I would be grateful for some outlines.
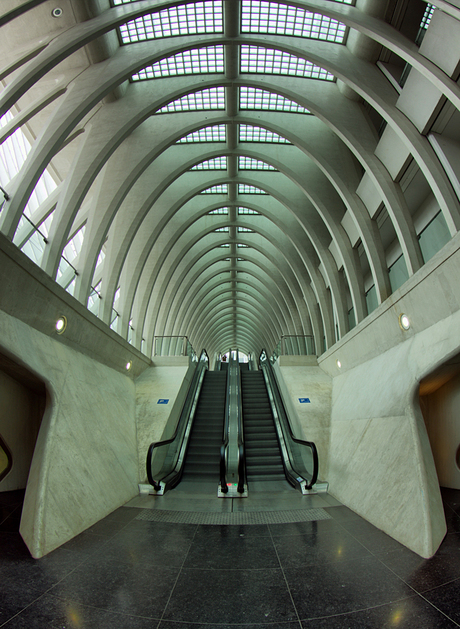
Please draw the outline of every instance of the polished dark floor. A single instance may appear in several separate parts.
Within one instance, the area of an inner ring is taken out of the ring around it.
[[[219,525],[176,524],[135,520],[142,509],[123,507],[43,559],[32,560],[18,532],[23,492],[0,493],[0,627],[16,628],[85,629],[153,628],[164,629],[223,629],[233,627],[304,629],[332,629],[391,628],[442,629],[460,626],[460,491],[442,490],[449,532],[436,556],[424,561],[343,506],[326,507],[331,519],[291,524]]]

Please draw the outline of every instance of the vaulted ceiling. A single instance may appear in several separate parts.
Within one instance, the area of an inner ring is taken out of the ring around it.
[[[3,1],[0,21],[3,64],[0,137],[5,151],[0,181],[8,196],[0,215],[0,230],[96,315],[149,356],[156,337],[186,335],[197,351],[204,347],[212,354],[235,346],[245,352],[273,351],[282,336],[313,336],[318,355],[364,319],[425,261],[418,237],[435,212],[426,208],[435,205],[450,236],[458,230],[459,210],[453,183],[427,137],[442,107],[446,115],[443,130],[456,127],[460,96],[455,69],[439,68],[414,42],[432,11],[420,0],[408,2],[312,0],[288,3],[253,0],[182,2],[142,0],[111,5],[103,0]],[[419,93],[409,79],[412,75],[436,96],[423,124],[417,118]],[[457,26],[460,10],[440,0],[434,18]],[[12,163],[20,132],[27,147],[15,170]],[[401,280],[392,279],[392,265],[399,261]]]

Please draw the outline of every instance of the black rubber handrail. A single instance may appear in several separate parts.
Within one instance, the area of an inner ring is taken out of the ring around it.
[[[241,370],[238,363],[238,392],[237,396],[238,412],[238,484],[237,489],[238,493],[244,493],[246,466],[246,462],[244,438],[242,415],[242,397],[241,393],[242,389],[241,382]]]
[[[231,351],[230,349],[227,371],[226,399],[225,402],[225,414],[222,443],[220,450],[220,479],[219,483],[222,493],[228,493],[228,488],[226,478],[227,467],[226,464],[226,454],[229,441],[229,381],[231,364],[232,362]]]
[[[308,447],[311,449],[313,461],[313,471],[311,480],[306,482],[305,489],[310,490],[316,482],[318,477],[319,465],[318,454],[315,442],[313,442],[300,439],[294,436],[293,430],[281,396],[272,372],[272,366],[265,351],[263,349],[259,357],[259,365],[266,363],[263,366],[267,368],[271,382],[270,383],[276,398],[275,402],[281,411],[289,432],[289,436],[292,441],[300,445]],[[267,357],[265,360],[261,360],[262,354]],[[295,472],[294,468],[291,469]]]
[[[182,410],[173,435],[169,439],[151,443],[148,449],[146,460],[146,468],[148,481],[154,488],[158,492],[161,488],[160,481],[153,479],[151,470],[152,466],[152,459],[155,449],[159,447],[169,445],[177,438],[179,430],[185,420],[189,418],[190,395],[197,385],[197,380],[199,376],[199,368],[204,356],[205,358],[206,365],[209,365],[209,359],[205,350],[202,350],[195,373],[190,383]]]

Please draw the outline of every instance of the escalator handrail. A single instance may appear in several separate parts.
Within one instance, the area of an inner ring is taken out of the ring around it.
[[[241,370],[238,362],[238,391],[237,395],[238,413],[238,465],[237,469],[238,475],[238,483],[237,490],[240,494],[244,493],[246,465],[246,458],[243,427],[242,408],[242,391]]]
[[[189,398],[194,387],[196,387],[201,370],[207,369],[209,364],[209,359],[205,349],[203,349],[200,356],[196,370],[188,388],[184,404],[173,434],[169,439],[151,443],[148,449],[146,460],[146,465],[147,477],[150,484],[158,491],[160,487],[159,481],[153,479],[151,471],[151,466],[154,450],[159,447],[171,444],[177,437],[180,428],[185,420],[189,418],[183,415],[187,415],[186,408],[190,402]]]
[[[279,392],[272,370],[273,368],[268,358],[262,362],[261,357],[265,352],[265,356],[268,356],[263,349],[259,358],[259,364],[264,370],[267,369],[268,376],[273,393],[277,394],[275,401],[275,405],[279,406],[278,410],[282,412],[286,424],[289,432],[289,436],[292,441],[300,445],[305,446],[310,448],[312,452],[313,464],[313,471],[311,480],[306,482],[305,488],[309,491],[316,482],[318,477],[319,465],[318,454],[316,444],[313,442],[300,439],[296,437],[293,432],[289,417],[286,411],[282,397]]]
[[[220,478],[219,483],[222,493],[228,493],[228,488],[226,478],[226,456],[229,439],[229,426],[230,404],[229,400],[230,392],[229,381],[231,365],[233,360],[231,351],[230,349],[227,371],[226,395],[225,404],[225,417],[224,422],[222,442],[220,450]]]

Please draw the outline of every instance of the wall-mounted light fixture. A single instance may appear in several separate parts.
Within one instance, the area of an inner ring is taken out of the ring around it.
[[[407,331],[410,327],[410,322],[409,318],[405,313],[404,315],[403,313],[399,315],[399,324],[401,329]]]
[[[67,320],[65,316],[60,316],[57,320],[55,324],[55,328],[58,335],[62,334],[65,330],[67,326]]]

